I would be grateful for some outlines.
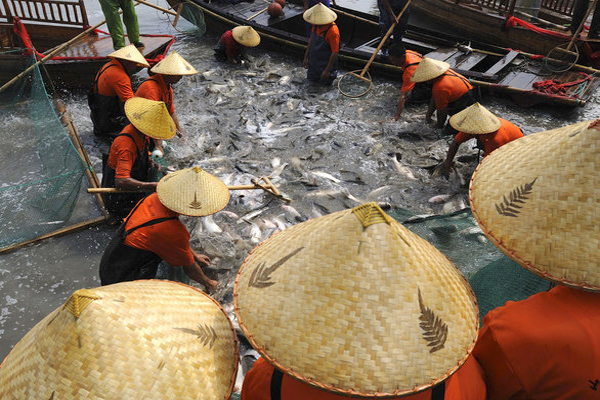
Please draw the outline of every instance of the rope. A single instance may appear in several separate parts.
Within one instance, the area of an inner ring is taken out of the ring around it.
[[[584,92],[586,87],[591,80],[593,76],[581,72],[579,74],[585,76],[581,79],[574,81],[562,83],[556,80],[548,80],[536,82],[532,85],[535,90],[542,93],[559,95],[563,96],[567,94],[567,89],[574,86],[578,86],[577,87],[571,97],[578,97]]]
[[[520,26],[545,36],[549,36],[562,39],[566,41],[570,40],[571,36],[567,35],[557,32],[542,28],[513,16],[511,16],[506,20],[505,27],[508,30],[513,27]]]

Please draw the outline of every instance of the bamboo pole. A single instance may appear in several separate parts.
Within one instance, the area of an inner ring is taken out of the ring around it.
[[[30,240],[19,243],[0,249],[0,254],[2,254],[10,252],[30,244],[36,243],[49,238],[61,236],[70,233],[81,230],[85,228],[99,224],[105,221],[105,217],[97,217],[97,218],[69,226],[49,233]]]
[[[92,187],[97,188],[101,186],[98,178],[94,170],[88,155],[83,145],[73,122],[68,113],[64,104],[61,99],[56,99],[57,110],[61,116],[60,117],[61,122],[66,126],[72,143],[82,158],[85,166],[85,172],[89,182]],[[103,200],[100,194],[96,194],[96,198],[100,207],[101,211],[105,218],[109,218],[109,214],[106,208]]]
[[[378,22],[377,22],[363,18],[347,12],[340,10],[336,7],[330,7],[334,9],[336,13],[364,22],[374,25],[379,26]]]
[[[148,2],[144,0],[135,0],[136,4],[137,3],[143,4],[150,7],[177,17],[178,17],[178,13],[159,6]],[[180,3],[180,5],[183,5],[183,3]]]

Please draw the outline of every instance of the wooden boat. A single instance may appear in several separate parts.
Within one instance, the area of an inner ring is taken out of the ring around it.
[[[575,0],[539,0],[539,9],[519,7],[519,4],[529,2],[529,0],[513,0],[509,1],[489,0],[414,0],[411,4],[411,20],[425,21],[432,26],[442,27],[443,31],[452,32],[468,39],[510,48],[518,49],[536,54],[546,55],[558,45],[569,43],[572,34],[565,26],[571,24],[572,12]],[[600,40],[587,38],[587,35],[581,35],[577,42],[581,55],[580,64],[593,65],[600,63],[593,53],[600,50]],[[530,12],[519,11],[519,8]]]
[[[578,65],[563,73],[549,74],[543,70],[544,63],[513,50],[490,46],[465,54],[456,43],[456,39],[446,35],[443,39],[424,29],[414,29],[408,31],[403,40],[406,47],[435,58],[449,62],[456,71],[471,79],[473,84],[489,91],[509,94],[522,106],[546,103],[573,106],[583,106],[600,82],[593,74],[600,71]],[[218,34],[237,25],[250,25],[260,33],[262,39],[260,46],[292,55],[303,56],[306,47],[305,24],[302,18],[303,8],[300,4],[288,1],[282,16],[274,18],[261,11],[267,6],[264,1],[246,1],[234,4],[228,1],[213,1],[207,4],[201,0],[192,0],[186,3],[202,11],[207,28]],[[340,58],[342,66],[350,70],[362,68],[375,50],[380,40],[377,17],[343,8],[337,7],[338,18],[336,22],[340,30],[341,39]],[[390,64],[386,57],[379,53],[371,67],[371,71],[381,73],[396,79],[402,78],[400,69]],[[545,91],[535,89],[536,82],[554,80],[558,83],[548,86]],[[563,85],[564,93],[552,93],[547,89],[560,90],[558,85],[582,80],[586,80],[568,87]],[[173,8],[177,9],[181,0],[167,0]]]
[[[36,50],[38,59],[49,53],[58,46],[81,35],[73,44],[53,57],[44,62],[43,74],[46,81],[58,83],[63,87],[88,89],[92,83],[95,75],[102,65],[108,61],[107,55],[114,51],[110,35],[90,29],[83,0],[3,0],[0,4],[0,62],[2,66],[0,70],[0,85],[21,73],[32,61],[32,51]],[[141,35],[145,47],[142,52],[147,59],[153,59],[160,55],[164,55],[174,41],[174,37],[170,35]],[[14,28],[20,29],[22,34],[17,34]],[[31,44],[26,43],[30,40]]]

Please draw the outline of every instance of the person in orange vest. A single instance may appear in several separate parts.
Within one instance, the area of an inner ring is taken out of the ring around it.
[[[393,43],[388,50],[388,58],[392,64],[401,68],[402,70],[402,85],[394,119],[395,122],[399,119],[403,111],[407,100],[411,94],[416,84],[410,80],[415,70],[422,59],[422,55],[414,51],[407,50],[399,43]]]
[[[453,128],[459,131],[450,145],[443,166],[442,174],[447,177],[451,170],[454,158],[459,148],[460,144],[472,139],[476,139],[478,144],[477,148],[484,148],[484,158],[503,145],[524,136],[520,128],[508,121],[497,117],[478,102],[473,105],[454,115],[450,118],[449,123]]]
[[[409,399],[446,399],[485,400],[486,392],[482,371],[470,353],[476,339],[479,326],[477,305],[469,284],[452,262],[430,244],[387,215],[375,202],[362,205],[298,224],[269,238],[251,252],[240,269],[234,287],[235,310],[240,327],[251,346],[262,356],[245,375],[241,393],[241,400],[336,400],[351,397]]]
[[[475,171],[470,184],[470,200],[473,213],[486,236],[508,256],[528,270],[556,284],[553,288],[516,302],[508,301],[505,305],[492,310],[484,317],[480,334],[472,353],[484,370],[489,399],[600,399],[600,271],[598,267],[600,258],[598,211],[600,200],[600,164],[597,159],[600,149],[600,119],[528,135],[503,146],[484,159]]]
[[[104,195],[104,202],[110,214],[115,220],[119,220],[126,216],[140,199],[144,197],[144,192],[151,192],[155,190],[157,183],[151,182],[149,176],[151,164],[149,153],[152,145],[150,138],[164,140],[172,138],[176,132],[174,123],[168,112],[164,102],[135,97],[125,103],[125,112],[131,123],[125,127],[112,143],[108,156],[105,162],[102,180],[102,187],[139,191],[139,193],[112,193]]]
[[[339,30],[334,21],[337,19],[337,14],[321,3],[319,3],[304,12],[303,17],[305,21],[313,25],[311,33],[304,57],[303,65],[307,70],[307,79],[312,82],[319,82],[327,85],[331,84],[337,76],[337,62],[339,51],[339,45],[340,35]]]
[[[229,201],[230,195],[227,186],[216,177],[197,167],[193,167],[168,174],[158,182],[156,192],[141,200],[130,213],[105,250],[100,265],[100,276],[102,285],[141,279],[151,279],[155,277],[159,263],[163,260],[174,268],[182,267],[188,277],[204,286],[209,291],[215,288],[219,282],[206,276],[201,267],[210,264],[210,258],[206,255],[197,253],[191,249],[189,242],[190,236],[185,226],[179,219],[179,215],[196,216],[206,216],[219,211],[225,207]]]
[[[214,55],[217,60],[234,64],[240,63],[245,57],[245,48],[250,47],[257,47],[260,43],[260,36],[251,26],[238,26],[225,32],[221,37],[214,49]]]
[[[417,67],[410,81],[417,83],[422,82],[432,82],[432,97],[427,111],[425,117],[427,123],[433,122],[432,117],[435,110],[437,117],[436,128],[445,128],[445,133],[454,135],[458,132],[446,123],[446,118],[459,112],[473,104],[477,101],[473,87],[467,78],[450,69],[450,64],[445,62],[426,57],[424,57]]]
[[[91,112],[90,116],[93,123],[93,133],[97,136],[113,139],[128,123],[124,110],[124,103],[134,96],[131,83],[131,76],[143,67],[149,67],[148,63],[135,46],[130,45],[108,55],[112,60],[105,64],[96,75],[93,86],[88,95],[88,102]]]
[[[182,130],[175,112],[172,86],[181,80],[184,75],[193,75],[199,72],[175,51],[174,51],[149,70],[150,77],[145,80],[139,87],[136,92],[136,96],[152,100],[164,102],[170,115],[174,122],[177,131],[180,135]],[[161,140],[155,140],[155,150],[159,150],[161,156],[165,153],[162,145]]]

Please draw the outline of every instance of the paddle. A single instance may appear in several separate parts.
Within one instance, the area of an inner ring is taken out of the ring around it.
[[[573,34],[565,50],[564,43],[554,47],[548,54],[544,60],[544,64],[550,71],[557,72],[565,72],[572,68],[577,62],[579,58],[579,50],[577,46],[574,47],[574,52],[572,49],[574,44],[584,27],[586,21],[592,11],[596,7],[597,0],[593,0],[588,9],[577,30]],[[564,59],[570,56],[572,60]]]
[[[368,71],[375,58],[385,43],[402,16],[410,4],[412,0],[408,0],[403,8],[382,39],[365,66],[362,70],[357,70],[349,72],[342,76],[338,82],[338,88],[342,94],[348,97],[355,98],[361,97],[370,91],[372,84],[372,80],[370,74]],[[351,93],[352,88],[359,88],[360,92],[356,93]],[[365,85],[365,83],[369,83],[366,89],[360,88],[361,85]],[[346,86],[344,91],[341,86]],[[366,73],[369,77],[364,77]]]

